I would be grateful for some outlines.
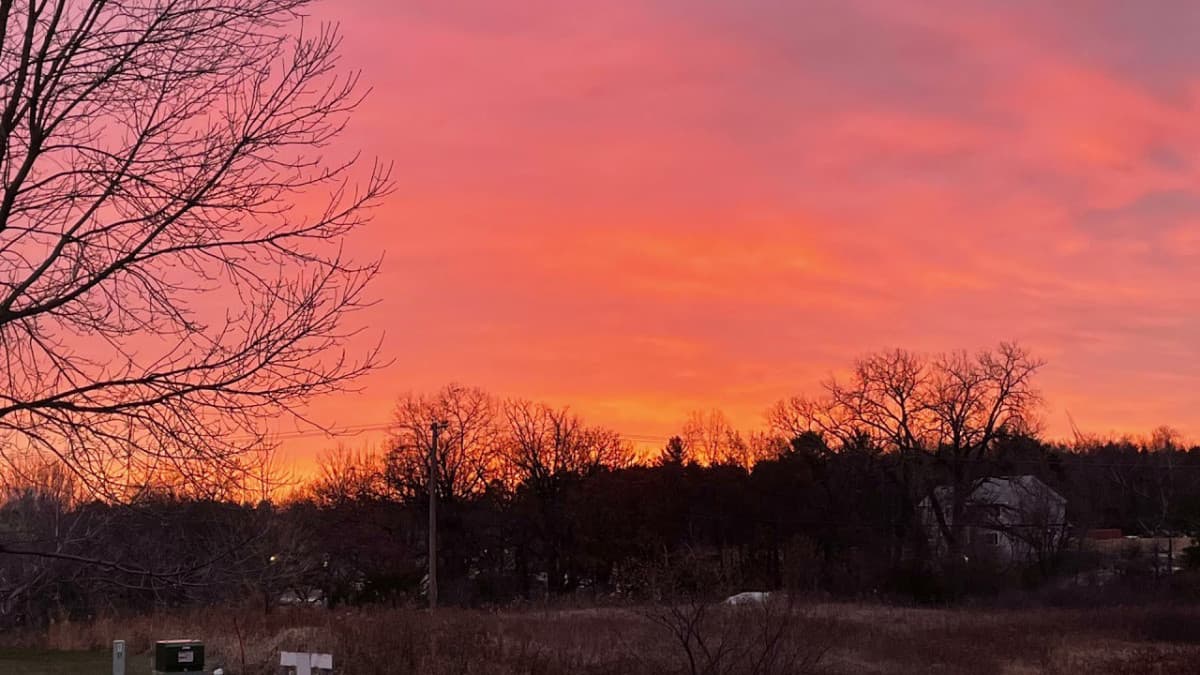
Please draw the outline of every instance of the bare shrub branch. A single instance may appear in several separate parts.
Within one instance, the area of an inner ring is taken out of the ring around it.
[[[29,451],[57,459],[95,496],[124,500],[149,476],[173,473],[192,483],[242,481],[253,474],[271,422],[287,415],[303,421],[305,402],[341,388],[379,363],[375,350],[354,358],[344,350],[355,331],[344,324],[347,315],[369,304],[363,290],[378,268],[379,260],[355,261],[344,252],[343,243],[391,187],[388,166],[359,171],[353,159],[331,159],[324,154],[362,97],[356,74],[338,73],[336,29],[306,27],[299,14],[307,0],[50,0],[0,3],[5,42],[0,45],[0,312],[0,440],[5,452]]]

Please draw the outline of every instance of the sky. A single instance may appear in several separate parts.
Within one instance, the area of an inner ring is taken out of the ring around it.
[[[1065,437],[1072,418],[1084,431],[1126,433],[1170,423],[1192,438],[1200,432],[1200,49],[1200,4],[1189,2],[982,0],[638,0],[497,2],[493,0],[329,0],[313,7],[313,20],[338,21],[345,39],[342,63],[374,88],[335,149],[394,161],[397,191],[348,245],[362,256],[384,251],[384,269],[371,290],[379,304],[353,320],[382,339],[389,366],[360,382],[361,392],[315,401],[312,414],[327,425],[349,426],[387,423],[396,396],[457,381],[509,395],[567,404],[591,421],[651,439],[675,432],[691,410],[721,408],[742,428],[760,427],[765,407],[785,395],[807,392],[866,352],[897,346],[924,352],[982,348],[1017,339],[1048,362],[1040,377],[1048,433]],[[309,435],[285,440],[286,453],[303,462],[333,440]],[[344,441],[354,445],[379,440],[373,431]]]

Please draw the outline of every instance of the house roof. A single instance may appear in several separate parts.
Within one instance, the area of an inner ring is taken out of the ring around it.
[[[1021,475],[1004,477],[988,477],[977,482],[968,499],[970,503],[1002,506],[1017,508],[1032,501],[1048,500],[1065,504],[1065,498],[1034,475]],[[952,494],[952,485],[935,487],[934,493],[939,503],[945,505]],[[929,500],[925,499],[923,505],[927,504]]]

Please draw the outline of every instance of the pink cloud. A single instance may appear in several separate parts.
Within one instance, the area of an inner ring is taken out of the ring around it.
[[[369,403],[322,402],[317,412],[351,423],[384,419],[394,393],[460,379],[507,393],[571,402],[582,412],[634,434],[668,434],[690,407],[724,407],[745,427],[775,398],[810,386],[860,352],[896,344],[918,349],[973,348],[1011,337],[1027,341],[1052,361],[1044,377],[1052,433],[1068,431],[1064,410],[1095,428],[1133,430],[1168,422],[1200,434],[1200,388],[1189,386],[1200,322],[1191,318],[1200,295],[1197,158],[1200,148],[1200,52],[1178,46],[1185,32],[1117,3],[1060,4],[991,2],[629,2],[595,3],[351,2],[319,6],[324,16],[342,20],[347,66],[361,67],[374,89],[343,142],[396,161],[400,190],[354,247],[366,253],[386,248],[389,254],[369,323],[385,330],[394,366],[366,382]],[[1173,210],[1157,204],[1161,194],[1184,194]]]

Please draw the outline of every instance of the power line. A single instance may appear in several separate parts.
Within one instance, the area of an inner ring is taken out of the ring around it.
[[[379,431],[387,431],[394,427],[394,423],[371,423],[324,429],[302,430],[264,434],[269,438],[275,440],[288,440],[323,437],[334,438],[340,436],[355,435],[366,432]],[[619,434],[623,439],[638,442],[667,442],[671,437],[651,434]],[[230,439],[236,441],[255,441],[256,437],[243,436]]]
[[[1094,468],[1159,468],[1148,462],[1104,462],[1086,461],[1088,455],[1083,453],[1068,453],[1049,456],[1045,459],[1005,459],[967,458],[952,460],[948,463],[976,465],[991,465],[1044,466],[1048,468],[1053,461],[1069,461],[1073,458],[1084,458],[1086,466]],[[323,437],[333,439],[342,436],[352,436],[367,432],[386,431],[394,427],[394,422],[381,423],[377,422],[346,426],[327,430],[319,429],[266,434],[271,440],[294,440]],[[647,433],[619,433],[622,439],[638,444],[665,443],[676,435],[669,436]],[[1200,470],[1200,465],[1173,465],[1170,470]],[[247,441],[256,440],[251,437],[230,439]],[[1177,452],[1187,452],[1181,449]]]
[[[379,431],[386,431],[393,425],[389,423],[375,423],[371,424],[351,425],[337,428],[288,431],[283,432],[267,433],[263,436],[273,440],[287,440],[322,437],[331,438],[342,436],[356,435],[364,432]],[[258,437],[246,436],[229,438],[233,441],[256,441]]]

